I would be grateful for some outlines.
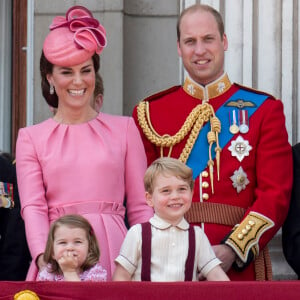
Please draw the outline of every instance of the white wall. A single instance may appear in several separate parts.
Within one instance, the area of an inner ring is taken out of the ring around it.
[[[174,85],[179,84],[179,63],[176,45],[176,24],[179,11],[179,5],[178,1],[170,0],[132,0],[128,1],[124,0],[124,11],[124,102],[124,114],[131,115],[133,107],[141,100],[149,95]]]

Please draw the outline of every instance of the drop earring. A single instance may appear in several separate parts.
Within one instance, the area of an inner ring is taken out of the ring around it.
[[[54,87],[51,83],[50,86],[50,91],[49,89],[50,95],[52,95],[54,94]]]

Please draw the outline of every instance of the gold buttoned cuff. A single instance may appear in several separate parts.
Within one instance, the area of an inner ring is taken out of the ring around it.
[[[233,231],[226,240],[225,243],[234,249],[234,250],[238,256],[244,263],[247,262],[248,255],[250,250],[252,250],[255,256],[259,255],[259,250],[258,243],[260,238],[264,232],[268,230],[274,226],[274,222],[267,217],[261,214],[251,211],[246,217],[241,223],[242,224],[237,225]]]

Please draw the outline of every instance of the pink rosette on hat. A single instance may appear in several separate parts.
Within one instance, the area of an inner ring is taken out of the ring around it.
[[[92,57],[95,53],[100,54],[107,43],[105,29],[93,16],[89,10],[82,6],[74,6],[69,9],[66,14],[66,17],[60,16],[55,17],[50,27],[50,32],[44,41],[43,50],[46,58],[53,64],[63,66],[70,66],[80,64]]]

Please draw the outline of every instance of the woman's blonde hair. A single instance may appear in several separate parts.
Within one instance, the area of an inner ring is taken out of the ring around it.
[[[188,184],[193,191],[194,183],[192,169],[187,166],[183,163],[177,159],[167,157],[163,157],[154,161],[148,168],[145,173],[144,180],[144,185],[146,192],[152,194],[154,189],[154,183],[158,175],[170,175],[175,176],[179,178],[188,183]]]
[[[82,216],[73,214],[69,214],[61,217],[52,223],[49,231],[48,238],[44,255],[44,259],[46,263],[51,265],[51,269],[50,272],[55,273],[62,273],[58,263],[53,257],[54,235],[57,229],[61,226],[67,226],[71,228],[80,228],[84,230],[86,234],[88,241],[88,254],[86,259],[81,267],[81,270],[84,271],[90,268],[95,265],[99,261],[100,255],[100,250],[98,244],[98,242],[92,227],[88,221]]]

